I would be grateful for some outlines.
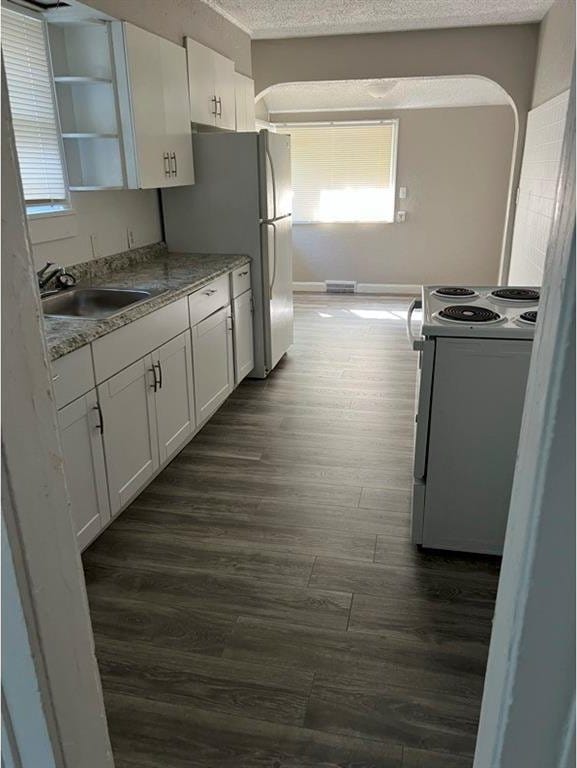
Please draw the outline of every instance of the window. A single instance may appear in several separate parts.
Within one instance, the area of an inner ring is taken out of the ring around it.
[[[283,129],[291,138],[293,196],[293,218],[296,223],[315,222],[390,222],[394,221],[396,144],[397,125],[396,120],[378,124],[294,126]]]
[[[18,157],[25,201],[29,212],[45,212],[69,207],[56,112],[53,94],[44,22],[30,15],[2,8],[2,47]]]

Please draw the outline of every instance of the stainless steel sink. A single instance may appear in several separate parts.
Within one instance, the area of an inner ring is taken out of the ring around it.
[[[43,311],[46,316],[92,319],[106,318],[120,312],[130,306],[156,296],[159,292],[131,289],[101,288],[75,288],[62,291],[46,296],[42,300]]]

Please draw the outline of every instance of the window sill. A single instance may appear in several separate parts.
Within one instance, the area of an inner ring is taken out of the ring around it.
[[[48,204],[36,204],[34,205],[30,205],[26,207],[26,211],[28,218],[32,218],[36,219],[42,217],[57,216],[75,214],[69,204],[52,205]]]

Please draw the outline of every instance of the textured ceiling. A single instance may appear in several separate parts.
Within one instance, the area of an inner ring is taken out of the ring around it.
[[[402,30],[509,24],[540,21],[552,5],[553,0],[202,0],[207,4],[241,27],[255,39],[294,37]]]
[[[330,111],[379,110],[418,108],[453,107],[508,104],[509,100],[504,91],[496,84],[488,80],[472,77],[435,78],[331,81],[325,82],[292,83],[276,86],[265,94],[264,101],[270,113]]]

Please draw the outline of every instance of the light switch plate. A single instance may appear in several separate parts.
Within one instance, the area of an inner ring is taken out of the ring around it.
[[[407,195],[407,188],[408,187],[402,186],[400,187],[399,188],[399,199],[406,199]]]

